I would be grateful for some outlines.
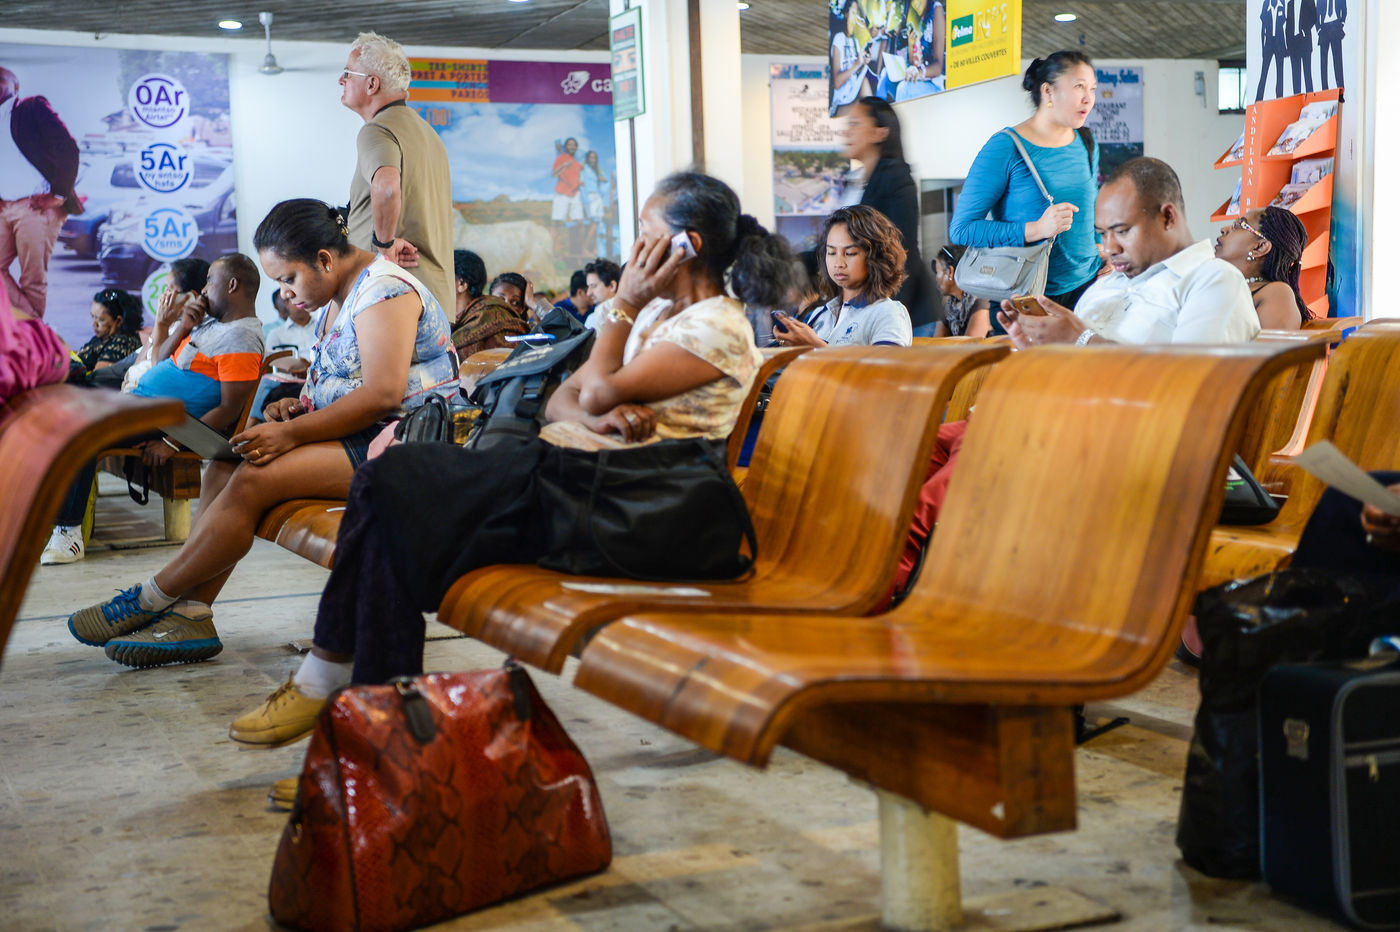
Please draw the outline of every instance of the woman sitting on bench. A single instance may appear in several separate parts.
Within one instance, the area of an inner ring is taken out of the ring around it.
[[[641,212],[640,230],[610,313],[586,362],[552,394],[539,439],[470,450],[444,444],[406,444],[392,448],[357,472],[337,537],[335,565],[320,603],[311,655],[260,707],[235,721],[229,734],[237,741],[258,745],[278,745],[307,733],[330,691],[350,682],[374,683],[422,671],[425,625],[422,612],[436,610],[448,588],[463,574],[486,564],[534,562],[546,553],[546,515],[535,494],[535,478],[565,456],[561,448],[595,450],[612,435],[631,445],[655,438],[727,438],[762,361],[741,301],[772,307],[787,291],[791,256],[784,242],[741,213],[736,195],[722,181],[687,172],[664,178]],[[725,295],[726,275],[738,300]]]
[[[69,618],[69,630],[83,643],[104,646],[108,657],[133,668],[203,660],[222,651],[210,608],[235,565],[251,548],[257,523],[272,505],[295,498],[341,498],[348,492],[355,468],[365,460],[367,448],[389,417],[401,413],[439,387],[456,387],[447,316],[424,284],[395,264],[350,245],[344,218],[336,209],[314,199],[296,199],[277,204],[259,226],[253,239],[264,271],[279,284],[287,302],[313,309],[328,304],[302,398],[281,400],[265,408],[266,421],[235,436],[232,441],[241,463],[211,462],[204,477],[199,514],[189,538],[172,561],[144,583],[135,584],[107,602],[77,612]]]

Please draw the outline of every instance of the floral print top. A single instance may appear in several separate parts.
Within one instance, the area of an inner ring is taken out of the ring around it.
[[[694,437],[726,439],[733,429],[743,403],[764,358],[755,345],[753,332],[742,303],[728,296],[716,296],[693,304],[657,324],[657,319],[669,308],[670,302],[660,299],[653,300],[638,314],[624,350],[624,367],[647,349],[661,343],[673,343],[713,365],[723,373],[720,378],[670,398],[646,403],[658,416],[653,440]],[[560,446],[594,448],[597,440],[584,425],[561,423],[545,425],[540,438]]]
[[[360,348],[355,328],[356,317],[367,307],[416,291],[422,304],[400,416],[418,406],[432,393],[446,393],[456,389],[458,368],[446,314],[430,290],[411,274],[383,257],[378,257],[360,274],[330,328],[323,332],[313,348],[313,357],[301,399],[308,411],[324,407],[361,386],[363,382]]]

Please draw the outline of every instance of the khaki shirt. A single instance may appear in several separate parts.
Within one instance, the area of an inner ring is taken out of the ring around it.
[[[392,104],[379,111],[357,134],[357,166],[351,185],[348,223],[350,244],[374,252],[371,242],[373,227],[370,193],[372,177],[380,167],[397,167],[401,176],[401,210],[396,235],[418,248],[418,266],[409,271],[426,285],[444,308],[455,306],[455,284],[453,275],[452,202],[450,170],[446,149],[440,138],[416,112],[408,105]]]

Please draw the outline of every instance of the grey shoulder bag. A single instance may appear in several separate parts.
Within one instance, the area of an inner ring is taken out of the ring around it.
[[[954,277],[958,287],[969,294],[995,302],[1008,299],[1013,295],[1043,295],[1047,278],[1050,253],[1055,240],[1053,236],[1041,242],[1026,246],[968,247],[956,267]],[[1048,203],[1053,204],[1053,199],[1043,183],[1033,162],[1016,134],[1007,128],[1001,132],[1009,136]]]

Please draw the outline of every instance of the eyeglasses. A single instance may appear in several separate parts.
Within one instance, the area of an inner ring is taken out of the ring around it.
[[[1234,228],[1251,233],[1263,239],[1268,239],[1261,232],[1249,224],[1243,216],[1236,220],[1233,224]]]
[[[340,80],[344,80],[348,76],[353,75],[358,76],[362,76],[367,78],[372,76],[368,73],[359,72],[345,69],[341,73]]]

